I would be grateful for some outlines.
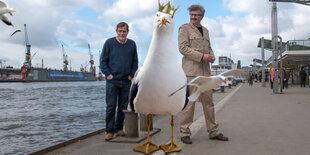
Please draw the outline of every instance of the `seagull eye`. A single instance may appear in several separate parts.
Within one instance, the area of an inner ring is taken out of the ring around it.
[[[159,15],[160,14],[156,14],[157,18]]]
[[[172,19],[175,17],[172,15],[171,18]]]

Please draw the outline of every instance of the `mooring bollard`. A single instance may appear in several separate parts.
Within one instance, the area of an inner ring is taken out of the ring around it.
[[[140,113],[140,130],[143,131],[147,131],[147,116]],[[152,115],[149,116],[151,116],[151,120],[150,131],[154,130],[153,129],[153,126]]]
[[[125,114],[125,125],[124,123],[125,127],[124,127],[125,129],[125,136],[128,137],[139,137],[138,122],[138,114],[134,112],[126,110],[123,110],[123,111]]]
[[[224,86],[220,86],[221,90],[221,92],[224,92]]]

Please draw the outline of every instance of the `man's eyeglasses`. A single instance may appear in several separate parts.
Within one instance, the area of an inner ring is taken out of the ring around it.
[[[190,16],[202,16],[202,14],[190,14]]]

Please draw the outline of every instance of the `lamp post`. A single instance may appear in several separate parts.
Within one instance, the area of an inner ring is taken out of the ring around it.
[[[278,34],[277,19],[277,6],[275,2],[273,2],[271,16],[272,17],[271,20],[272,38],[272,50],[273,66],[275,74],[274,80],[273,83],[273,93],[278,94],[279,92],[278,75],[279,77],[278,70],[278,49],[277,38]]]
[[[262,87],[265,87],[265,63],[264,48],[264,37],[262,37],[261,40],[261,53],[262,59],[261,57],[262,63]]]

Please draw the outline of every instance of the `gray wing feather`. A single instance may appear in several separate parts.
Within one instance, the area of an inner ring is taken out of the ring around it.
[[[3,18],[1,20],[6,24],[10,26],[13,26],[11,22],[10,20],[9,22],[9,20],[6,16],[2,15],[1,17]]]
[[[4,2],[0,1],[0,8],[4,7],[8,7],[7,6]]]
[[[231,76],[238,77],[242,77],[246,78],[248,75],[246,72],[239,69],[232,69],[234,70],[229,70],[222,73],[219,75],[226,76]]]
[[[11,34],[11,38],[15,33],[20,32],[21,32],[21,30],[17,30]]]
[[[184,85],[182,86],[178,89],[169,95],[169,97],[173,95],[179,91],[183,89],[188,85],[198,87],[202,84],[206,82],[207,81],[211,80],[211,78],[204,76],[198,76],[188,82]]]
[[[196,78],[192,79],[189,83],[189,85],[200,85],[206,82],[207,81],[211,80],[211,78],[206,76],[197,76]]]

